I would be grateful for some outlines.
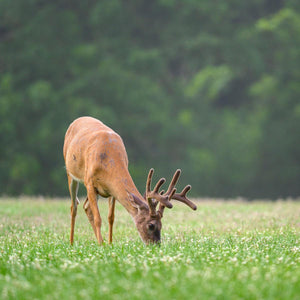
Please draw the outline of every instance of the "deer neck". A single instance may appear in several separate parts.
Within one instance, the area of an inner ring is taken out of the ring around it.
[[[137,215],[138,211],[136,207],[133,204],[132,198],[131,194],[133,194],[141,200],[143,201],[144,199],[143,197],[137,189],[129,173],[129,171],[125,176],[121,176],[115,180],[111,187],[111,193],[121,204],[128,212],[133,218]]]

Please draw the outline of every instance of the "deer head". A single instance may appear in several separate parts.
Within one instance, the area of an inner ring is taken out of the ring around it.
[[[159,190],[166,180],[162,178],[158,181],[153,190],[151,190],[151,182],[154,171],[153,167],[149,172],[146,185],[146,191],[144,197],[145,202],[138,198],[138,197],[131,193],[132,198],[131,199],[133,205],[137,208],[138,212],[134,219],[136,226],[141,237],[145,244],[154,243],[160,243],[162,225],[161,221],[165,207],[169,208],[169,209],[173,207],[171,200],[177,200],[184,203],[194,210],[198,207],[186,197],[187,192],[192,188],[188,184],[180,193],[176,193],[176,189],[175,186],[181,173],[180,169],[176,170],[172,180],[166,192]],[[156,209],[158,204],[160,208]]]

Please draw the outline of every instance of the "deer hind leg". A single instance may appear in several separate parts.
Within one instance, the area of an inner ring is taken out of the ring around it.
[[[75,219],[76,219],[77,211],[77,207],[79,203],[77,196],[78,191],[79,183],[73,179],[72,179],[70,175],[68,175],[68,182],[71,199],[71,224],[70,241],[71,245],[73,245],[74,237]]]
[[[113,229],[114,218],[115,204],[115,198],[113,197],[109,197],[108,202],[109,200],[108,222],[109,226],[109,232],[108,239],[110,245],[112,243]]]
[[[89,184],[86,185],[87,191],[87,196],[90,209],[93,216],[93,222],[95,227],[94,231],[99,244],[101,244],[103,243],[103,239],[101,233],[101,225],[102,221],[100,215],[97,202],[97,195],[93,185]]]

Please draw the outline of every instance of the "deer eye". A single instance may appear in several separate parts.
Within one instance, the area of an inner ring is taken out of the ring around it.
[[[149,230],[153,231],[155,229],[155,225],[151,223],[149,224],[148,225]]]

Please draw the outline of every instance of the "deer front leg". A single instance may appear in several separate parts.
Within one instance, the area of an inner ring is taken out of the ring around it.
[[[78,187],[79,186],[78,182],[72,179],[70,175],[66,175],[68,176],[68,183],[71,199],[71,223],[70,242],[73,246],[74,236],[75,221],[77,213],[77,208],[79,201],[77,197]]]
[[[97,203],[97,195],[93,185],[89,184],[86,185],[87,191],[87,196],[89,204],[93,217],[93,221],[95,228],[95,234],[99,244],[101,244],[103,243],[103,239],[101,233],[101,225],[102,221],[100,215]]]
[[[109,226],[109,230],[108,241],[110,245],[112,243],[113,229],[114,218],[115,202],[115,198],[113,197],[109,197],[108,202],[109,200],[108,222]]]
[[[85,212],[92,227],[96,237],[97,237],[96,233],[96,229],[95,227],[93,214],[90,207],[88,199],[88,197],[87,197],[84,203],[83,207]]]

